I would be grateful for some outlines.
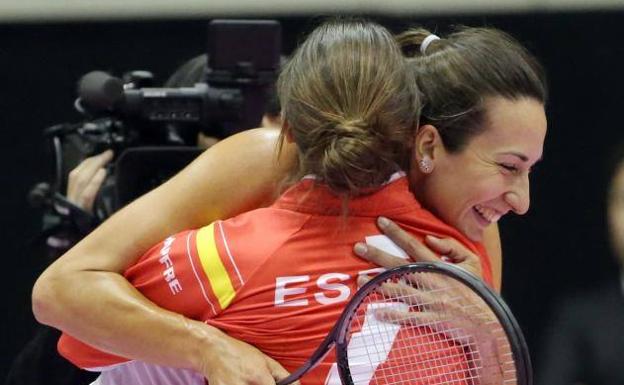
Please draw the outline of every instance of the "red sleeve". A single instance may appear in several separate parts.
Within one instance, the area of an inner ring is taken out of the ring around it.
[[[57,345],[58,352],[65,358],[78,367],[84,369],[95,370],[116,364],[130,361],[126,358],[103,352],[74,338],[66,333],[63,333],[60,338]]]
[[[125,278],[147,298],[161,307],[197,320],[205,321],[214,318],[230,305],[247,279],[254,274],[279,245],[300,228],[307,216],[290,215],[286,212],[264,209],[241,215],[224,222],[219,221],[199,229],[181,232],[166,239],[153,247],[124,273]],[[59,353],[81,368],[100,368],[128,360],[101,352],[64,334],[59,342]]]
[[[198,246],[198,235],[208,238],[214,241],[214,225],[197,230],[185,231],[169,237],[153,247],[140,258],[136,264],[128,268],[124,275],[129,282],[151,301],[164,308],[184,315],[192,319],[204,320],[214,317],[221,309],[219,302],[213,292],[200,257]],[[101,368],[126,361],[127,359],[102,352],[64,333],[59,341],[58,348],[60,354],[79,367],[88,369]],[[216,258],[220,258],[217,253]]]
[[[204,256],[200,254],[202,243],[197,241],[208,237],[208,248],[213,247],[216,240],[214,224],[197,230],[185,231],[169,237],[149,250],[139,261],[125,272],[126,279],[144,295],[153,302],[164,308],[186,316],[193,319],[204,320],[214,317],[221,310],[216,299],[206,273],[207,268],[206,260],[214,261],[210,258],[220,259],[219,253],[212,250],[204,251],[210,255]]]

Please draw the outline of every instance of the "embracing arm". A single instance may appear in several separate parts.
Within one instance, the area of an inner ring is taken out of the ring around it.
[[[494,288],[497,292],[501,292],[502,282],[502,249],[499,229],[497,224],[493,224],[486,228],[485,230],[483,242],[491,262],[493,280]]]
[[[275,188],[292,165],[295,153],[287,147],[278,162],[274,154],[278,136],[277,130],[259,129],[244,132],[224,140],[203,153],[200,157],[169,181],[119,211],[49,267],[37,281],[33,290],[33,311],[38,321],[60,329],[99,349],[135,359],[181,367],[190,367],[205,373],[204,363],[196,358],[208,355],[202,347],[215,346],[214,352],[222,351],[238,343],[217,330],[204,324],[164,310],[147,300],[124,279],[121,273],[152,246],[171,234],[184,229],[198,227],[219,218],[225,218],[270,203],[276,195]]]

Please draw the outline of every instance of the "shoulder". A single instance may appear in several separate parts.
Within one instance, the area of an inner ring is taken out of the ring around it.
[[[270,255],[293,235],[299,231],[306,223],[312,215],[295,211],[282,209],[272,206],[272,207],[257,209],[223,221],[216,221],[215,226],[215,236],[229,245],[230,250],[236,250],[241,257],[256,259],[262,259]]]

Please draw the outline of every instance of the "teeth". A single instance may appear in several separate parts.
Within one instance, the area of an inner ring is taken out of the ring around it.
[[[475,210],[486,220],[491,223],[498,221],[500,219],[501,215],[498,211],[487,207],[484,207],[480,205],[476,205],[475,207],[474,205]]]

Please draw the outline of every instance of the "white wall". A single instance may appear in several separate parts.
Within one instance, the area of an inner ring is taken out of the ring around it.
[[[416,14],[475,13],[580,10],[624,10],[624,0],[0,0],[0,22],[86,20],[134,19],[184,17],[208,17],[216,15],[225,16],[238,14],[255,15],[303,15],[312,13],[345,12],[374,13],[394,15]]]

